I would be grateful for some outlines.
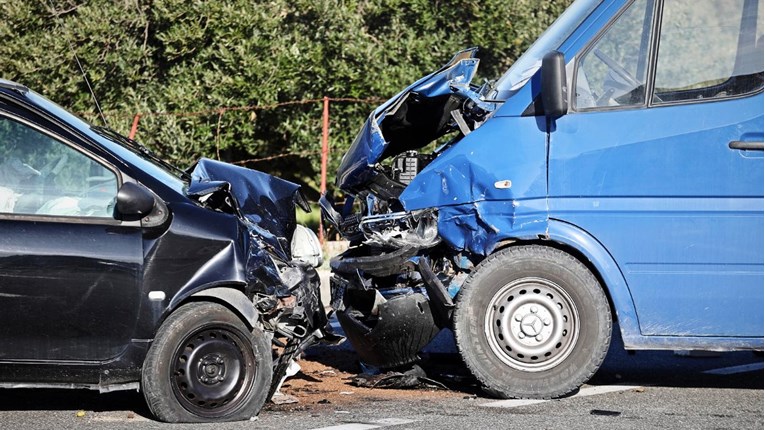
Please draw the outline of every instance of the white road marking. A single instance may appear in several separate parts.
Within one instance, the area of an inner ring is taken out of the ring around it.
[[[626,391],[640,388],[640,386],[616,385],[609,385],[607,386],[593,386],[581,389],[578,393],[572,396],[555,400],[564,400],[572,398],[592,396],[597,395],[616,392]],[[500,400],[482,404],[479,406],[488,407],[511,408],[542,403],[551,401],[549,400],[519,399],[509,399],[507,400]]]
[[[350,423],[332,426],[313,429],[311,430],[367,430],[391,426],[407,424],[412,423],[416,421],[411,420],[392,418],[375,420],[366,422]]]
[[[753,371],[760,370],[764,369],[763,362],[757,362],[759,363],[754,363],[723,368],[708,370],[701,373],[707,374],[718,375],[728,375]]]
[[[531,405],[535,404],[548,402],[549,400],[520,399],[519,399],[509,399],[505,400],[494,401],[489,403],[482,404],[479,406],[488,407],[510,408]]]

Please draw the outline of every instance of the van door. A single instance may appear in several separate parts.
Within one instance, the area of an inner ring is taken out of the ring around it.
[[[636,0],[627,5],[619,16],[574,59],[572,111],[557,120],[550,135],[549,185],[551,217],[575,224],[597,238],[615,258],[630,288],[642,335],[760,337],[763,332],[763,49],[762,0],[666,0],[662,1]]]

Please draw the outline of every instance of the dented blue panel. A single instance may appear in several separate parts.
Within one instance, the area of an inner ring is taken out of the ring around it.
[[[418,174],[399,197],[407,210],[455,205],[487,200],[514,200],[546,197],[546,136],[536,117],[495,117],[457,143],[443,150],[436,159]]]
[[[487,255],[499,241],[517,235],[523,235],[524,226],[529,223],[543,223],[547,220],[546,207],[546,195],[545,134],[535,117],[495,117],[456,144],[446,149],[413,180],[400,196],[402,202],[408,211],[439,206],[439,232],[444,239],[458,249],[465,249],[480,255]]]
[[[452,247],[458,250],[465,250],[477,255],[488,255],[500,241],[511,238],[516,239],[535,239],[547,230],[547,219],[546,200],[542,199],[537,199],[506,201],[484,201],[454,206],[447,206],[439,208],[439,216],[438,227],[440,236]]]

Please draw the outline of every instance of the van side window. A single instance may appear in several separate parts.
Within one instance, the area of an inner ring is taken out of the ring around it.
[[[576,95],[575,105],[578,110],[592,108],[622,106],[642,106],[645,102],[645,86],[649,60],[650,44],[650,37],[654,5],[653,0],[637,0],[628,7],[599,39],[587,51],[578,62],[576,80]]]
[[[34,128],[7,118],[0,117],[0,213],[59,216],[86,217],[112,217],[117,193],[118,178],[115,173],[82,153]]]
[[[653,104],[693,100],[703,100],[730,97],[755,91],[763,87],[763,53],[762,0],[665,0],[664,5],[657,63]]]

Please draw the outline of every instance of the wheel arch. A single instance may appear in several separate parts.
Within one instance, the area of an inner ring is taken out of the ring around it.
[[[631,294],[620,268],[608,250],[595,238],[585,231],[574,225],[562,221],[550,219],[547,223],[545,231],[539,233],[535,239],[509,239],[501,241],[492,253],[508,247],[535,244],[558,248],[580,260],[598,280],[602,287],[611,306],[612,315],[618,322],[622,338],[627,345],[629,339],[640,337],[639,321]]]
[[[236,315],[251,329],[259,326],[259,322],[260,316],[251,299],[246,296],[244,292],[244,284],[234,282],[232,283],[215,283],[203,285],[197,288],[190,294],[173,298],[162,319],[163,321],[173,312],[183,305],[192,302],[200,302],[204,301],[218,303],[226,307]]]

